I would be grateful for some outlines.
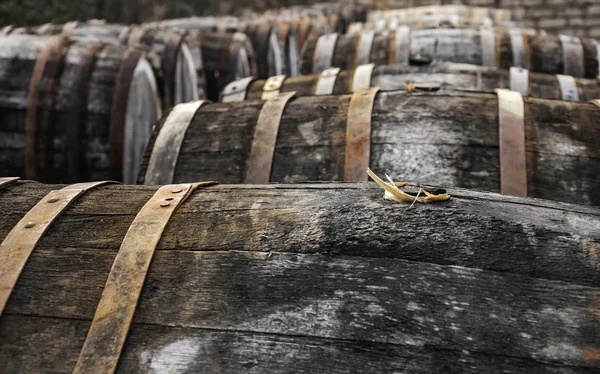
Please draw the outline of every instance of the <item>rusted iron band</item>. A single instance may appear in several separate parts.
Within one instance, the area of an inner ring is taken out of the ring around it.
[[[81,140],[87,112],[88,98],[90,83],[98,55],[108,44],[102,42],[91,43],[89,48],[83,53],[80,59],[80,64],[74,79],[73,87],[74,87],[71,97],[72,106],[65,122],[67,137],[67,152],[66,159],[68,175],[70,181],[90,180],[88,176],[82,176],[85,172],[81,162],[82,157],[81,150]]]
[[[20,177],[4,177],[0,178],[0,189],[1,189],[16,183],[19,179],[20,181]]]
[[[330,68],[323,71],[320,75],[315,87],[314,95],[332,95],[337,77],[340,71],[340,68]]]
[[[496,34],[493,28],[482,27],[480,30],[480,39],[482,54],[482,66],[497,66],[496,57]]]
[[[264,104],[260,112],[255,128],[253,140],[251,146],[244,183],[249,184],[263,184],[269,182],[277,137],[280,123],[283,113],[288,102],[297,93],[293,92],[286,92],[268,100]]]
[[[215,184],[215,181],[196,184],[163,185],[140,210],[127,231],[109,274],[100,300],[87,336],[73,372],[80,374],[103,373],[101,374],[114,373],[131,324],[132,320],[152,258],[166,226],[175,211],[192,193],[197,188]]]
[[[519,67],[524,68],[525,66],[525,59],[524,52],[525,54],[524,45],[524,36],[520,30],[512,30],[510,34],[511,49],[512,53],[513,61],[512,65],[515,67]]]
[[[1,315],[24,267],[35,247],[48,228],[65,209],[78,197],[87,191],[98,186],[113,182],[104,181],[71,185],[60,190],[51,191],[26,214],[8,234],[0,246],[0,315]]]
[[[371,51],[374,39],[375,33],[373,30],[366,30],[361,32],[359,39],[358,45],[356,46],[355,55],[354,66],[369,64],[371,59],[370,60]]]
[[[559,35],[562,48],[563,68],[563,73],[566,75],[570,75],[574,77],[584,77],[585,73],[584,56],[584,50],[580,39],[576,37],[572,37],[564,35]]]
[[[502,194],[520,196],[527,196],[527,177],[524,116],[524,104],[523,99],[520,93],[504,89],[496,89],[499,106],[499,144],[500,166],[500,190]]]
[[[145,176],[144,184],[157,185],[161,185],[173,183],[176,166],[181,147],[188,128],[194,117],[205,101],[197,101],[188,103],[179,104],[172,109],[165,121],[157,136],[153,146]]]
[[[227,85],[222,91],[220,101],[225,103],[230,102],[237,102],[245,100],[247,96],[247,90],[251,83],[255,80],[254,77],[247,77],[232,82]]]
[[[405,26],[401,26],[395,31],[394,46],[394,55],[392,63],[397,63],[401,64],[408,65],[410,61],[411,33],[410,27]]]
[[[355,92],[359,90],[363,90],[371,87],[371,79],[373,71],[375,64],[369,64],[367,65],[361,65],[356,68],[353,75],[352,82],[351,92]]]
[[[126,52],[125,56],[120,66],[117,76],[115,89],[111,106],[111,114],[109,132],[109,165],[108,169],[110,178],[114,180],[123,180],[123,164],[124,142],[124,136],[127,107],[132,78],[136,67],[143,54],[142,50],[135,48],[129,48]]]
[[[368,181],[367,169],[370,161],[371,133],[371,120],[375,98],[380,88],[376,87],[357,91],[352,95],[349,106],[347,118],[346,141],[344,176],[344,181]]]
[[[509,86],[511,91],[516,91],[525,96],[529,96],[529,70],[517,67],[510,67],[510,82]]]
[[[280,75],[274,76],[268,78],[265,82],[263,87],[263,91],[261,97],[262,100],[267,100],[276,96],[279,95],[280,90],[286,78],[286,75]]]
[[[588,102],[598,107],[599,109],[600,107],[600,99],[594,99],[596,100],[592,100]]]
[[[46,155],[46,144],[41,145],[38,138],[38,133],[40,129],[44,130],[48,126],[49,116],[52,108],[55,85],[58,80],[59,67],[70,45],[69,39],[64,35],[56,35],[50,38],[38,56],[35,63],[30,82],[28,96],[25,124],[25,176],[29,179],[34,180],[38,180],[38,170],[43,168],[46,163],[45,159]],[[41,103],[37,103],[41,92],[43,95]],[[46,136],[48,141],[52,141],[53,136]]]
[[[556,75],[559,85],[561,92],[561,96],[562,100],[567,101],[580,101],[579,93],[576,81],[574,77],[566,75],[561,75]]]
[[[337,33],[321,35],[317,41],[313,58],[313,74],[318,74],[331,67],[336,44],[338,37]]]

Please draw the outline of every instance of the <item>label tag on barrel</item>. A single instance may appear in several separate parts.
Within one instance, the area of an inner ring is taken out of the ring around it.
[[[331,95],[334,89],[336,80],[340,70],[339,68],[330,68],[323,71],[320,75],[315,87],[314,95]]]
[[[279,76],[274,76],[267,79],[263,87],[263,91],[261,97],[262,100],[266,100],[277,96],[280,92],[280,90],[286,78],[286,75],[277,75]]]
[[[4,188],[16,183],[19,179],[20,181],[20,177],[2,177],[4,178],[0,178],[0,189]]]
[[[85,192],[98,186],[117,182],[100,181],[102,182],[83,183],[71,185],[60,190],[51,191],[24,216],[8,234],[0,245],[0,315],[1,315],[21,273],[31,254],[41,238],[50,226],[63,211]]]
[[[270,99],[265,102],[259,114],[250,151],[244,183],[251,184],[263,184],[269,182],[277,136],[282,115],[288,102],[297,93],[293,92],[286,92]]]
[[[140,295],[152,258],[166,226],[175,211],[190,195],[197,188],[216,184],[216,182],[206,182],[197,184],[163,185],[142,208],[129,227],[109,274],[87,336],[73,373],[113,373],[116,368]]]
[[[556,75],[559,85],[561,92],[561,96],[562,100],[567,101],[580,101],[579,93],[576,81],[574,77],[566,75],[561,75]]]
[[[349,106],[347,117],[344,181],[367,181],[368,177],[367,170],[369,166],[370,158],[371,136],[371,122],[374,102],[379,89],[377,87],[357,91],[352,95]]]
[[[222,91],[220,101],[224,103],[230,102],[234,102],[245,101],[247,94],[247,90],[251,83],[255,80],[254,77],[247,77],[232,82],[227,85]]]
[[[585,73],[584,58],[584,50],[580,38],[563,35],[559,35],[562,48],[563,66],[563,74],[575,77],[584,77]]]
[[[174,107],[169,114],[158,134],[153,146],[145,177],[144,184],[156,185],[169,184],[173,182],[176,165],[183,140],[190,124],[197,112],[206,101],[196,101],[190,103],[180,104]]]
[[[518,196],[527,196],[527,174],[525,140],[524,105],[523,99],[520,93],[504,89],[495,89],[498,97],[499,117],[499,144],[500,166],[500,189],[502,194]]]
[[[317,74],[331,67],[336,44],[338,37],[338,33],[334,33],[320,36],[317,41],[313,58],[313,74]]]
[[[510,82],[509,81],[510,90],[516,91],[525,96],[529,95],[529,70],[517,67],[511,67],[509,76]]]
[[[355,92],[359,90],[366,89],[371,87],[371,79],[373,70],[375,65],[373,64],[366,65],[361,65],[356,68],[353,75],[352,82],[351,92]]]

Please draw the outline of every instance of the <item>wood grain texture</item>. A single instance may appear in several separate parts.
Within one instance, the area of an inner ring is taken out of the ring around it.
[[[326,372],[370,371],[475,372],[591,373],[599,369],[598,350],[600,283],[597,248],[600,242],[600,211],[596,208],[462,190],[449,190],[451,201],[410,208],[381,199],[382,191],[372,183],[251,186],[215,186],[197,192],[177,210],[162,236],[146,281],[118,372],[178,371],[271,372],[307,371]],[[88,193],[71,206],[47,232],[26,267],[0,321],[0,358],[8,372],[71,372],[118,248],[134,216],[158,187],[108,186]],[[60,187],[21,182],[0,191],[0,205],[12,207],[0,222],[0,239],[48,190]]]
[[[389,173],[393,178],[423,184],[438,184],[499,192],[498,120],[497,95],[460,92],[414,93],[391,91],[378,93],[373,110],[370,167],[379,174]],[[525,98],[526,142],[529,196],[569,202],[596,205],[600,203],[600,178],[595,171],[600,156],[598,144],[599,130],[593,119],[598,116],[598,108],[588,103],[573,103]],[[281,120],[271,175],[271,182],[338,181],[343,179],[346,124],[350,95],[295,98],[288,104]],[[198,112],[188,130],[180,152],[173,183],[216,180],[226,183],[242,183],[255,125],[262,105],[261,101],[207,104]],[[146,160],[142,166],[142,176],[146,166]],[[149,146],[144,160],[149,157]]]

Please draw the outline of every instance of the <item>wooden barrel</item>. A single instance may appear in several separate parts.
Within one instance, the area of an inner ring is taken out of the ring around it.
[[[599,46],[594,40],[550,35],[535,35],[529,30],[515,29],[511,30],[486,28],[476,29],[413,29],[402,27],[396,30],[383,32],[365,31],[359,34],[338,35],[333,34],[310,38],[305,47],[302,59],[301,73],[305,75],[319,73],[330,67],[338,67],[345,70],[352,69],[362,64],[373,63],[380,65],[399,63],[424,64],[435,60],[498,67],[506,69],[513,66],[525,68],[533,72],[570,75],[575,77],[596,78],[599,73]]]
[[[512,68],[508,71],[490,67],[443,62],[439,62],[421,66],[396,64],[376,66],[370,65],[362,65],[353,70],[330,69],[320,74],[295,77],[273,77],[267,80],[240,80],[230,83],[223,91],[220,101],[227,102],[267,98],[280,92],[296,92],[296,96],[307,96],[352,93],[360,89],[371,87],[378,87],[385,91],[410,89],[432,91],[442,89],[477,91],[493,93],[496,88],[506,88],[521,92],[525,96],[549,99],[586,102],[600,97],[600,82],[596,79],[573,78],[569,76],[532,73],[520,68]]]
[[[0,319],[0,358],[5,372],[18,373],[103,371],[116,367],[118,373],[230,372],[237,373],[306,372],[360,372],[591,373],[600,369],[598,357],[600,275],[596,253],[600,234],[600,211],[596,208],[452,189],[450,201],[411,207],[382,200],[382,190],[371,183],[255,186],[220,185],[198,189],[181,204],[161,206],[189,190],[189,186],[99,186],[82,194],[63,212],[33,247],[13,286],[2,290],[10,296]],[[0,222],[1,255],[4,260],[35,220],[34,207],[56,197],[62,186],[21,183],[0,189],[0,204],[11,208]],[[162,227],[147,240],[143,227]]]
[[[367,22],[374,26],[381,28],[385,26],[391,27],[402,25],[413,27],[440,27],[449,26],[454,27],[477,26],[509,25],[521,22],[522,20],[519,13],[509,9],[504,9],[459,5],[455,4],[453,5],[437,5],[414,7],[399,9],[374,10],[369,12],[367,16]]]
[[[207,88],[207,95],[209,99],[214,101],[218,100],[219,94],[226,85],[233,81],[246,77],[257,75],[257,70],[254,50],[251,42],[245,34],[241,33],[201,33],[199,37],[203,57],[206,76]]]
[[[529,98],[520,99],[521,108],[508,107],[522,122],[506,131],[515,138],[513,150],[499,134],[508,125],[504,113],[507,99],[493,94],[444,91],[430,93],[395,91],[381,92],[374,99],[374,89],[358,91],[352,95],[290,98],[292,94],[284,93],[265,102],[215,103],[179,108],[176,113],[187,111],[185,125],[180,122],[181,115],[166,115],[150,141],[140,175],[140,183],[154,184],[200,180],[217,180],[227,183],[239,183],[360,180],[366,180],[366,167],[411,182],[471,188],[515,194],[501,187],[514,179],[519,181],[519,194],[535,197],[594,205],[600,203],[600,175],[596,174],[600,134],[596,119],[600,113],[600,109],[591,104]],[[170,132],[180,126],[186,128],[183,142],[179,148],[164,142]],[[516,169],[520,166],[518,178],[500,174],[506,170]],[[501,154],[522,157],[512,165]],[[160,165],[160,159],[172,160],[168,165]],[[357,130],[361,134],[360,141],[354,139]],[[353,169],[358,162],[360,166],[358,172]]]
[[[87,43],[79,43],[64,36],[7,35],[0,38],[0,175],[16,175],[47,182],[69,182],[110,179],[133,183],[139,170],[140,159],[156,119],[161,115],[157,86],[152,69],[142,50],[98,41]]]

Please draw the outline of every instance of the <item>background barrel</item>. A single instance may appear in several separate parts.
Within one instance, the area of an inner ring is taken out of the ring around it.
[[[400,90],[436,90],[443,89],[477,91],[493,93],[496,88],[514,88],[520,78],[516,78],[510,71],[491,67],[443,62],[435,62],[424,66],[406,65],[399,64],[374,66],[367,87],[378,87],[385,91]],[[566,78],[555,75],[526,72],[523,80],[526,89],[524,95],[538,98],[586,102],[600,97],[600,82],[596,79],[586,79],[576,78],[572,80],[573,87],[566,87],[561,85],[561,80]],[[299,96],[311,96],[316,95],[316,89],[321,79],[321,75],[308,75],[296,77],[286,77],[278,92],[295,92]],[[346,94],[354,92],[354,86],[357,69],[337,72],[331,94]],[[260,99],[266,90],[266,80],[255,80],[248,85],[246,94],[242,99],[256,100]],[[242,81],[236,81],[229,84],[242,86]],[[571,91],[574,86],[575,93]]]
[[[552,74],[565,74],[578,77],[597,78],[599,71],[598,49],[595,41],[590,39],[567,38],[551,35],[537,35],[528,30],[484,29],[413,29],[402,32],[397,31],[375,32],[369,31],[356,34],[339,35],[334,43],[324,43],[325,47],[334,44],[334,48],[317,51],[317,45],[320,38],[335,39],[335,35],[312,37],[308,40],[303,53],[301,71],[303,75],[319,73],[328,67],[338,67],[342,69],[352,69],[361,64],[372,63],[379,65],[398,63],[425,64],[435,60],[507,68],[514,66],[525,68],[533,72]],[[571,47],[577,50],[575,54],[565,48]],[[361,38],[365,40],[366,45],[361,43]],[[321,61],[315,66],[315,60]]]
[[[370,167],[380,173],[387,173],[394,178],[419,183],[472,188],[499,192],[500,182],[498,99],[496,95],[459,92],[415,93],[392,91],[379,93],[374,104],[371,127]],[[598,142],[600,129],[595,122],[600,110],[592,104],[525,98],[525,131],[528,190],[529,196],[592,205],[600,204],[600,175],[595,171],[600,149]],[[288,103],[280,121],[270,176],[271,182],[338,181],[344,178],[348,108],[351,95],[299,97]],[[263,101],[248,101],[241,103],[224,103],[206,104],[199,109],[186,132],[186,138],[179,153],[174,174],[174,182],[186,182],[198,180],[218,180],[228,184],[244,182],[256,122],[263,105]],[[143,182],[155,137],[148,146],[139,182]]]
[[[0,37],[0,175],[26,176],[36,180],[54,182],[68,182],[112,179],[133,183],[139,169],[140,158],[155,122],[161,113],[157,87],[151,66],[141,50],[99,41],[79,43],[64,36],[43,37],[31,35],[10,35]]]
[[[600,284],[595,248],[600,234],[599,209],[461,190],[448,190],[453,199],[445,203],[417,205],[410,209],[382,199],[382,190],[371,183],[255,186],[216,186],[196,191],[172,216],[155,251],[117,369],[117,373],[146,372],[372,372],[407,371],[427,373],[442,371],[484,373],[497,371],[540,373],[554,372],[583,373],[596,372],[600,364],[593,354],[600,331],[596,309]],[[24,269],[0,319],[0,360],[6,372],[73,372],[113,262],[134,217],[158,188],[147,186],[104,186],[86,193],[62,213],[40,241]],[[11,209],[0,221],[0,240],[46,194],[63,186],[21,183],[0,190],[0,205]]]

